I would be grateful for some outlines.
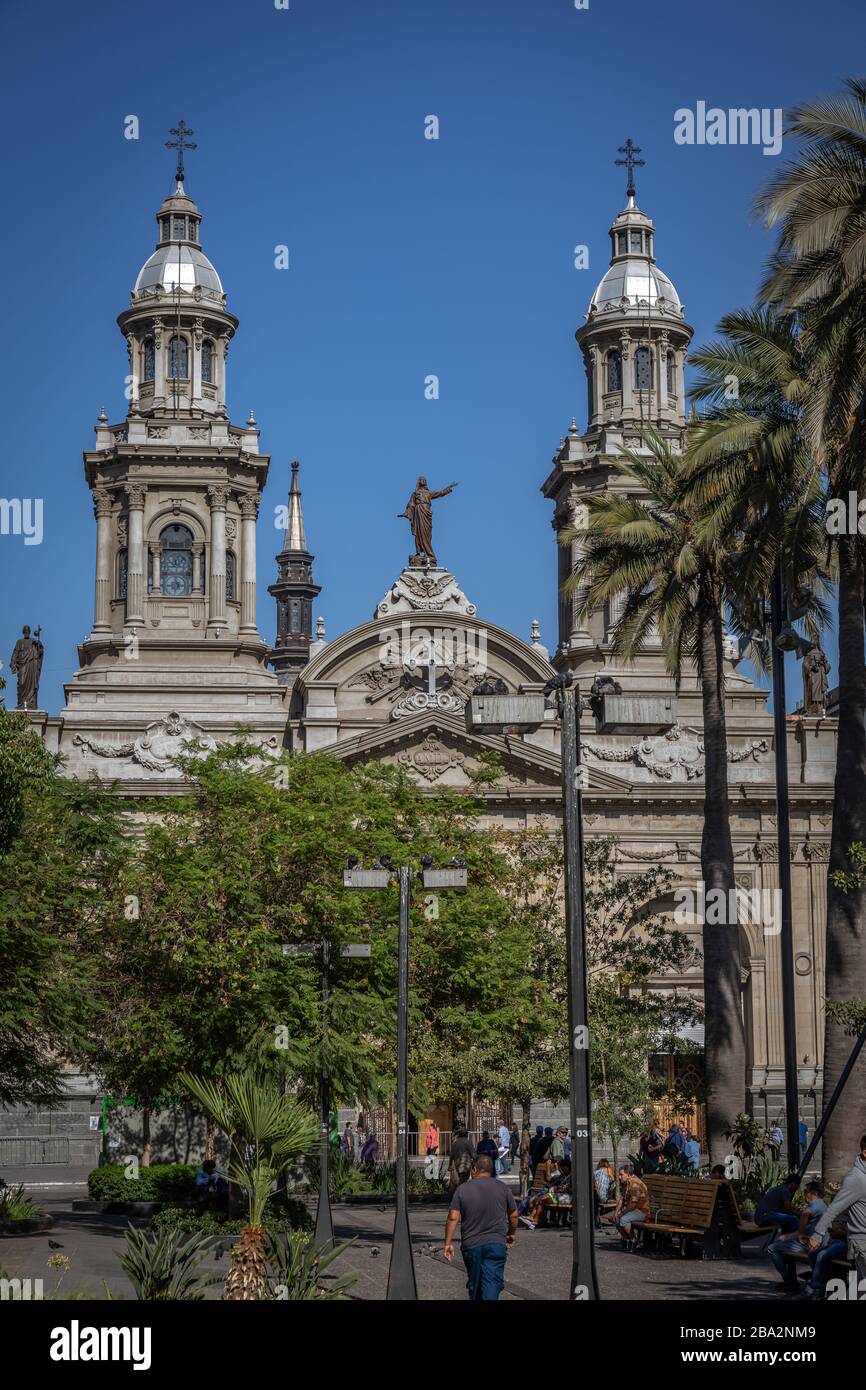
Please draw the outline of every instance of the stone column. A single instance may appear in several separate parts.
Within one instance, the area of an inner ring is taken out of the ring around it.
[[[226,487],[208,487],[207,493],[210,509],[210,532],[209,612],[208,628],[226,628],[226,510],[229,492]]]
[[[686,350],[678,347],[675,351],[675,383],[678,400],[677,413],[681,422],[685,423],[685,404],[686,400],[684,378],[685,370]]]
[[[602,424],[603,414],[603,396],[604,384],[602,379],[603,369],[603,355],[599,347],[594,344],[587,349],[587,369],[590,382],[591,396],[591,404],[590,423],[591,427]]]
[[[660,419],[664,412],[663,407],[666,407],[667,399],[666,366],[666,355],[667,341],[666,336],[660,335],[653,346],[651,344],[651,361],[654,361],[654,367],[656,379],[655,408],[655,419]]]
[[[203,575],[202,561],[203,557],[203,544],[200,542],[195,542],[192,547],[193,553],[193,594],[200,595],[203,593],[203,585],[202,581]]]
[[[631,358],[631,341],[628,333],[623,332],[620,336],[621,346],[622,378],[622,402],[623,416],[631,416],[633,412],[633,366]]]
[[[126,624],[144,625],[145,563],[144,528],[144,511],[146,488],[142,486],[127,486],[128,506],[128,552]]]
[[[139,414],[139,367],[141,358],[142,346],[136,339],[133,333],[128,333],[126,337],[128,350],[130,382],[129,380],[128,398],[130,403],[129,414]]]
[[[166,385],[166,352],[163,331],[163,322],[160,317],[156,317],[153,322],[154,352],[154,405],[160,407],[165,405]]]
[[[191,379],[191,390],[192,404],[200,404],[202,393],[201,363],[203,336],[203,319],[198,317],[194,319],[192,343],[192,358],[190,375]]]
[[[241,606],[240,631],[252,634],[257,634],[256,621],[256,522],[259,506],[258,497],[244,494],[239,501],[242,515]]]
[[[160,552],[160,546],[158,541],[150,543],[149,547],[152,569],[152,584],[151,593],[159,595],[161,591]]]
[[[93,492],[93,498],[97,529],[94,617],[93,629],[94,633],[111,631],[110,604],[112,594],[112,580],[113,562],[111,542],[111,522],[112,500],[111,495],[106,488],[96,487]]]

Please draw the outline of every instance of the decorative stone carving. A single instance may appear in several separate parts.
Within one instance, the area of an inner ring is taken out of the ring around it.
[[[225,526],[226,540],[233,540],[236,538],[237,530],[236,522],[234,518],[227,518]]]
[[[197,746],[193,751],[202,756],[218,747],[216,741],[196,723],[175,712],[171,712],[167,717],[152,724],[134,740],[117,744],[99,742],[82,735],[75,735],[74,743],[100,757],[128,759],[149,771],[165,772],[174,769],[174,760],[185,751],[184,742],[195,741]]]
[[[602,746],[581,740],[582,749],[603,761],[624,763],[631,762],[665,781],[702,779],[705,771],[705,744],[694,729],[684,729],[678,724],[662,735],[648,738],[622,749]],[[744,749],[728,748],[728,762],[740,762],[750,758],[757,761],[759,754],[767,752],[767,740],[753,740]]]
[[[389,616],[414,612],[458,612],[470,616],[476,616],[476,606],[470,602],[460,588],[454,575],[448,571],[432,567],[426,570],[404,570],[400,575],[377,608],[374,617]]]
[[[623,861],[633,860],[644,862],[653,862],[677,857],[677,852],[675,848],[668,847],[655,849],[642,850],[631,848],[621,848],[620,855]]]
[[[230,493],[228,487],[210,486],[207,490],[207,496],[211,510],[225,510],[227,505]]]
[[[117,522],[117,537],[118,543],[122,546],[126,544],[127,538],[127,520],[125,516],[119,516]]]
[[[243,494],[240,499],[239,504],[242,516],[246,517],[257,518],[259,510],[259,499],[255,495],[249,494]]]
[[[446,772],[449,768],[463,764],[466,755],[458,751],[447,748],[434,733],[430,733],[419,747],[399,753],[397,762],[413,770],[430,782],[434,782]]]
[[[802,848],[803,858],[808,863],[815,862],[828,862],[830,857],[830,843],[826,841],[813,841],[811,835],[807,833]]]
[[[112,494],[105,488],[98,487],[94,489],[92,494],[94,506],[94,511],[96,518],[110,514],[112,506]]]
[[[405,716],[412,715],[427,710],[437,710],[444,713],[461,713],[466,706],[466,696],[450,690],[437,690],[434,694],[424,690],[415,690],[398,700],[392,709],[391,716],[395,720]]]
[[[144,509],[147,488],[143,485],[127,485],[126,489],[128,504],[131,509]]]
[[[758,862],[776,862],[778,859],[778,844],[774,841],[764,841],[759,833],[753,848],[753,853],[754,859]]]
[[[147,434],[148,439],[164,439],[168,437],[168,428],[163,426],[153,426],[148,429]]]

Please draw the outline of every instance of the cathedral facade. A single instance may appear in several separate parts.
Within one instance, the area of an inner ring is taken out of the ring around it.
[[[237,328],[216,270],[200,248],[202,215],[180,178],[156,213],[157,241],[118,320],[130,358],[127,418],[111,424],[102,412],[83,466],[96,517],[93,620],[59,715],[29,714],[47,744],[64,755],[68,776],[111,778],[128,797],[178,794],[184,785],[171,760],[190,737],[211,749],[241,727],[266,750],[326,751],[350,763],[375,759],[407,767],[424,787],[466,786],[475,759],[490,749],[499,754],[504,776],[486,795],[486,822],[504,829],[541,826],[559,833],[561,804],[559,729],[552,709],[534,733],[468,732],[465,705],[477,688],[537,694],[556,671],[571,670],[585,692],[597,676],[610,676],[622,693],[600,720],[585,706],[579,734],[589,782],[583,798],[586,835],[616,837],[618,870],[625,875],[658,863],[671,869],[677,886],[699,891],[704,761],[700,688],[689,678],[675,689],[657,638],[628,666],[612,654],[616,602],[583,619],[571,598],[559,597],[556,649],[542,647],[536,623],[524,640],[479,614],[454,572],[420,549],[371,601],[369,621],[329,641],[313,615],[318,588],[307,541],[298,465],[293,463],[278,570],[269,587],[277,608],[272,639],[256,629],[257,512],[270,465],[254,419],[232,424],[227,407],[229,348]],[[560,590],[580,550],[581,505],[589,495],[626,485],[612,463],[621,447],[641,448],[641,431],[650,425],[679,448],[686,436],[684,363],[692,334],[674,283],[656,265],[654,224],[638,206],[630,183],[626,206],[611,225],[611,259],[575,335],[587,376],[586,429],[573,419],[541,488],[552,505],[553,541],[549,582]],[[810,1125],[820,1111],[825,891],[835,760],[835,719],[794,714],[787,722],[794,905],[797,1041],[802,1115]],[[741,670],[737,645],[726,644],[726,704],[731,812],[738,887],[754,891],[778,887],[773,731],[765,694]],[[743,920],[740,933],[749,1105],[763,1125],[784,1115],[780,940],[764,921]],[[84,1161],[97,1142],[74,1120],[67,1123],[70,1161]],[[659,989],[702,991],[700,970],[657,982]],[[81,1118],[99,1102],[84,1077],[74,1083]],[[18,1112],[16,1134],[53,1120]],[[699,943],[701,922],[695,912],[684,927]],[[565,528],[579,532],[569,547],[557,543]],[[673,914],[673,897],[656,909]]]

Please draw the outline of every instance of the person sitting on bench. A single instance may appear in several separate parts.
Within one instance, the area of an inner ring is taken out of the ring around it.
[[[550,1187],[545,1191],[532,1193],[528,1199],[527,1211],[519,1217],[520,1223],[530,1229],[536,1229],[542,1212],[552,1199],[556,1204],[563,1195],[570,1194],[571,1184],[571,1161],[563,1158],[551,1173]]]
[[[621,1165],[619,1170],[620,1194],[613,1213],[613,1219],[620,1233],[622,1246],[626,1249],[633,1237],[632,1226],[641,1224],[650,1218],[651,1212],[649,1194],[646,1185],[634,1173],[631,1163]]]
[[[804,1189],[805,1203],[799,1218],[799,1229],[797,1233],[781,1237],[769,1246],[768,1255],[783,1280],[778,1292],[797,1292],[799,1288],[795,1264],[788,1256],[802,1252],[808,1247],[808,1240],[827,1207],[824,1197],[823,1185],[818,1180],[811,1180]]]
[[[789,1173],[782,1182],[771,1187],[758,1201],[755,1212],[755,1221],[758,1226],[778,1228],[789,1234],[796,1232],[799,1226],[799,1215],[793,1205],[793,1199],[800,1186],[800,1179],[797,1173]]]

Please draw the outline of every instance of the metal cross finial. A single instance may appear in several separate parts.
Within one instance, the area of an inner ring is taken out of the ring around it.
[[[170,129],[170,134],[177,136],[177,140],[165,142],[167,148],[176,148],[178,152],[178,159],[176,171],[176,178],[178,182],[182,182],[184,178],[184,169],[183,158],[185,149],[197,149],[197,144],[185,138],[192,135],[194,131],[186,127],[183,119],[180,119],[178,127]]]
[[[616,159],[615,164],[619,166],[626,166],[628,170],[628,183],[626,197],[636,197],[633,173],[635,166],[645,166],[645,160],[634,158],[641,153],[641,148],[633,145],[632,138],[628,138],[624,146],[619,147],[619,152],[626,155],[626,159]]]

